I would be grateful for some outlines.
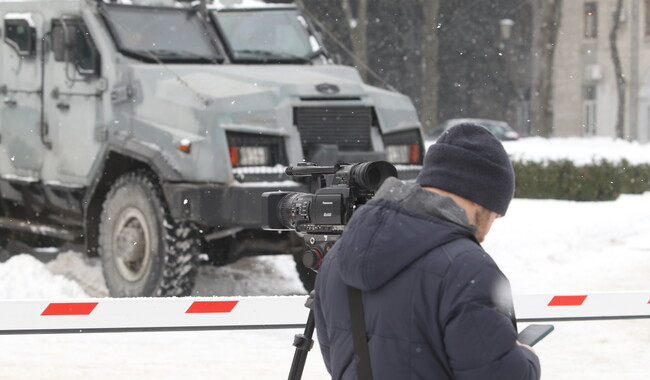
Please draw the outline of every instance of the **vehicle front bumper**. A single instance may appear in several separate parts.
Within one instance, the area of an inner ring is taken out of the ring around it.
[[[249,228],[261,228],[264,219],[262,213],[262,193],[276,191],[299,192],[310,192],[308,185],[290,180],[286,175],[271,174],[267,175],[248,176],[251,182],[236,182],[232,184],[196,183],[175,183],[171,182],[163,184],[163,189],[171,214],[174,219],[194,222],[204,226],[222,229],[238,227]],[[398,177],[403,180],[413,180],[417,175],[421,167],[414,165],[397,165]]]
[[[262,193],[274,191],[303,192],[308,192],[307,186],[293,181],[282,181],[280,182],[258,182],[230,185],[186,183],[169,183],[163,184],[163,190],[168,203],[171,214],[174,219],[194,222],[204,226],[215,227],[221,229],[237,227],[250,228],[261,228],[263,223],[262,206]]]

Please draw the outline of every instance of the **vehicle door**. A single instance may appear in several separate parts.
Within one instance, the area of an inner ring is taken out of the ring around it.
[[[2,80],[0,84],[0,94],[2,98],[0,105],[0,171],[4,177],[18,177],[23,180],[35,181],[39,179],[47,144],[43,135],[41,99],[42,95],[42,47],[40,43],[44,28],[44,19],[39,13],[6,13],[3,18],[3,45],[0,50],[0,69],[2,73]]]
[[[106,86],[106,81],[100,77],[100,56],[92,37],[81,17],[67,17],[52,19],[49,42],[50,48],[44,83],[45,94],[44,107],[47,118],[47,137],[51,143],[52,160],[46,160],[43,172],[44,181],[55,180],[73,184],[87,185],[88,175],[94,162],[100,147],[102,120],[102,96]]]

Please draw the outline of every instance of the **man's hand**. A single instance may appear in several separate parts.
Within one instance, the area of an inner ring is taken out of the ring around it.
[[[536,351],[530,346],[523,344],[518,341],[515,342],[520,346],[524,347],[528,349],[532,352],[536,354]]]

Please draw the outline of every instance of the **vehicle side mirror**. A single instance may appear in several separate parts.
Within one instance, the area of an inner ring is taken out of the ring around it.
[[[65,20],[54,20],[51,33],[52,47],[55,60],[61,62],[66,62],[74,64],[78,73],[85,76],[100,76],[100,56],[88,32],[80,19],[69,19]]]
[[[70,46],[72,45],[67,41],[66,32],[62,24],[57,25],[53,26],[51,33],[52,48],[54,55],[56,61],[65,61],[67,57],[70,60],[71,51]],[[69,35],[72,33],[67,33]]]

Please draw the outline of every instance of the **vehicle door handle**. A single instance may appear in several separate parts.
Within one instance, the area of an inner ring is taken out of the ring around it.
[[[13,107],[17,105],[17,102],[13,99],[9,98],[5,98],[4,101],[5,105],[10,106],[8,107]]]
[[[64,111],[68,111],[70,109],[70,105],[68,103],[60,102],[56,104],[56,106],[59,110]]]

